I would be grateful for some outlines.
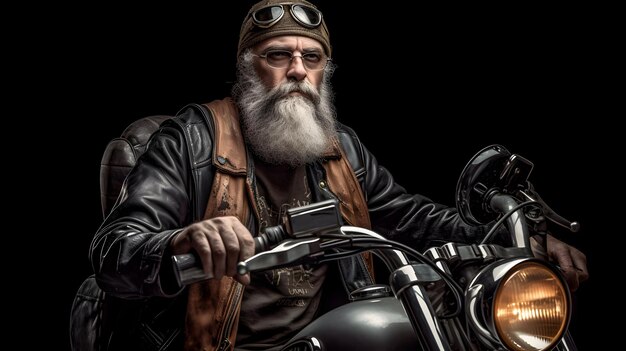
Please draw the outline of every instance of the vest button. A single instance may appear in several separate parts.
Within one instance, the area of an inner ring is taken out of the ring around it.
[[[325,181],[320,181],[319,184],[320,188],[325,188],[326,186],[326,185]]]

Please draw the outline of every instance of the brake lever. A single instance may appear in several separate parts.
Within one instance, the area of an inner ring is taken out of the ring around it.
[[[580,224],[575,221],[570,221],[564,218],[558,214],[548,206],[542,198],[532,189],[532,185],[529,185],[528,189],[524,190],[518,190],[519,194],[523,196],[527,201],[536,201],[541,204],[544,217],[549,220],[553,223],[558,225],[573,232],[578,232],[580,228]]]
[[[316,237],[310,237],[306,238],[296,239],[286,241],[280,244],[271,250],[262,252],[251,257],[239,263],[237,267],[238,274],[242,275],[249,272],[266,270],[272,268],[276,268],[304,263],[312,263],[317,261],[324,253],[320,248],[320,238]]]

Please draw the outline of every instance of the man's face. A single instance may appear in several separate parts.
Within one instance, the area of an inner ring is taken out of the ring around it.
[[[319,159],[330,146],[336,134],[335,110],[332,101],[333,92],[329,82],[333,67],[329,66],[324,69],[318,64],[319,70],[307,70],[299,57],[303,54],[323,53],[322,46],[315,40],[297,36],[284,36],[269,39],[259,44],[250,51],[245,52],[238,65],[238,80],[233,89],[233,95],[240,109],[243,134],[252,151],[266,162],[294,166],[302,165]],[[283,50],[295,56],[289,62],[289,54],[274,56],[274,64],[278,66],[281,58],[287,60],[287,66],[280,68],[269,67],[266,59],[257,55],[265,55],[268,50]]]
[[[279,85],[291,80],[299,81],[306,80],[314,87],[318,88],[322,80],[324,72],[323,70],[313,71],[306,69],[301,58],[294,57],[287,68],[276,68],[270,67],[265,59],[257,59],[255,63],[255,69],[259,77],[268,89],[274,88]],[[318,53],[323,55],[324,50],[321,44],[317,41],[311,38],[299,36],[282,36],[270,38],[256,45],[252,50],[254,54],[259,55],[265,54],[268,50],[284,50],[292,53],[293,56],[300,56],[306,53]]]

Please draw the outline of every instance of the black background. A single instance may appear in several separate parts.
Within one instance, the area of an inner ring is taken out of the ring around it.
[[[453,206],[456,181],[466,163],[479,149],[495,143],[525,157],[536,165],[530,181],[553,209],[570,219],[581,222],[583,230],[576,234],[558,233],[586,252],[592,277],[574,296],[574,314],[571,327],[580,348],[587,349],[593,342],[586,330],[595,316],[594,298],[599,286],[593,274],[600,270],[599,244],[594,243],[606,230],[600,226],[604,207],[593,202],[611,181],[606,177],[607,163],[602,158],[613,150],[605,106],[611,95],[604,90],[600,79],[606,71],[597,20],[587,8],[411,8],[394,2],[384,5],[341,4],[317,0],[332,34],[333,58],[338,67],[333,78],[339,120],[354,128],[383,165],[409,190]],[[201,7],[71,8],[76,15],[60,15],[45,20],[45,8],[40,15],[44,24],[32,39],[18,42],[18,50],[27,55],[28,67],[14,90],[26,89],[30,101],[18,106],[21,116],[37,114],[45,117],[36,122],[43,135],[40,162],[46,164],[45,191],[36,186],[34,190],[52,200],[46,207],[46,224],[54,228],[42,245],[51,252],[53,287],[62,293],[52,303],[37,304],[37,309],[51,306],[50,340],[62,348],[68,347],[69,311],[74,292],[90,271],[87,255],[91,237],[102,220],[99,197],[99,162],[107,142],[119,134],[131,121],[152,114],[174,114],[188,102],[207,102],[227,95],[234,79],[235,54],[241,20],[253,1],[210,4]],[[36,106],[37,110],[25,110],[20,106]]]

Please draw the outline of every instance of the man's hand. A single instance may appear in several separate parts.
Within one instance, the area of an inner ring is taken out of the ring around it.
[[[548,234],[546,237],[547,243],[547,259],[557,264],[560,268],[569,286],[571,291],[578,290],[579,284],[589,279],[589,274],[587,268],[587,262],[585,254],[579,250],[563,242]],[[531,246],[536,256],[544,256],[545,252],[541,252],[538,244],[532,237],[531,240]]]
[[[211,275],[216,279],[221,279],[224,275],[232,277],[236,280],[245,285],[249,284],[250,280],[249,274],[243,275],[237,275],[237,263],[246,259],[254,254],[254,241],[250,232],[235,216],[213,218],[195,223],[185,228],[179,233],[174,236],[170,244],[173,254],[177,255],[195,251],[202,262],[204,272]]]

